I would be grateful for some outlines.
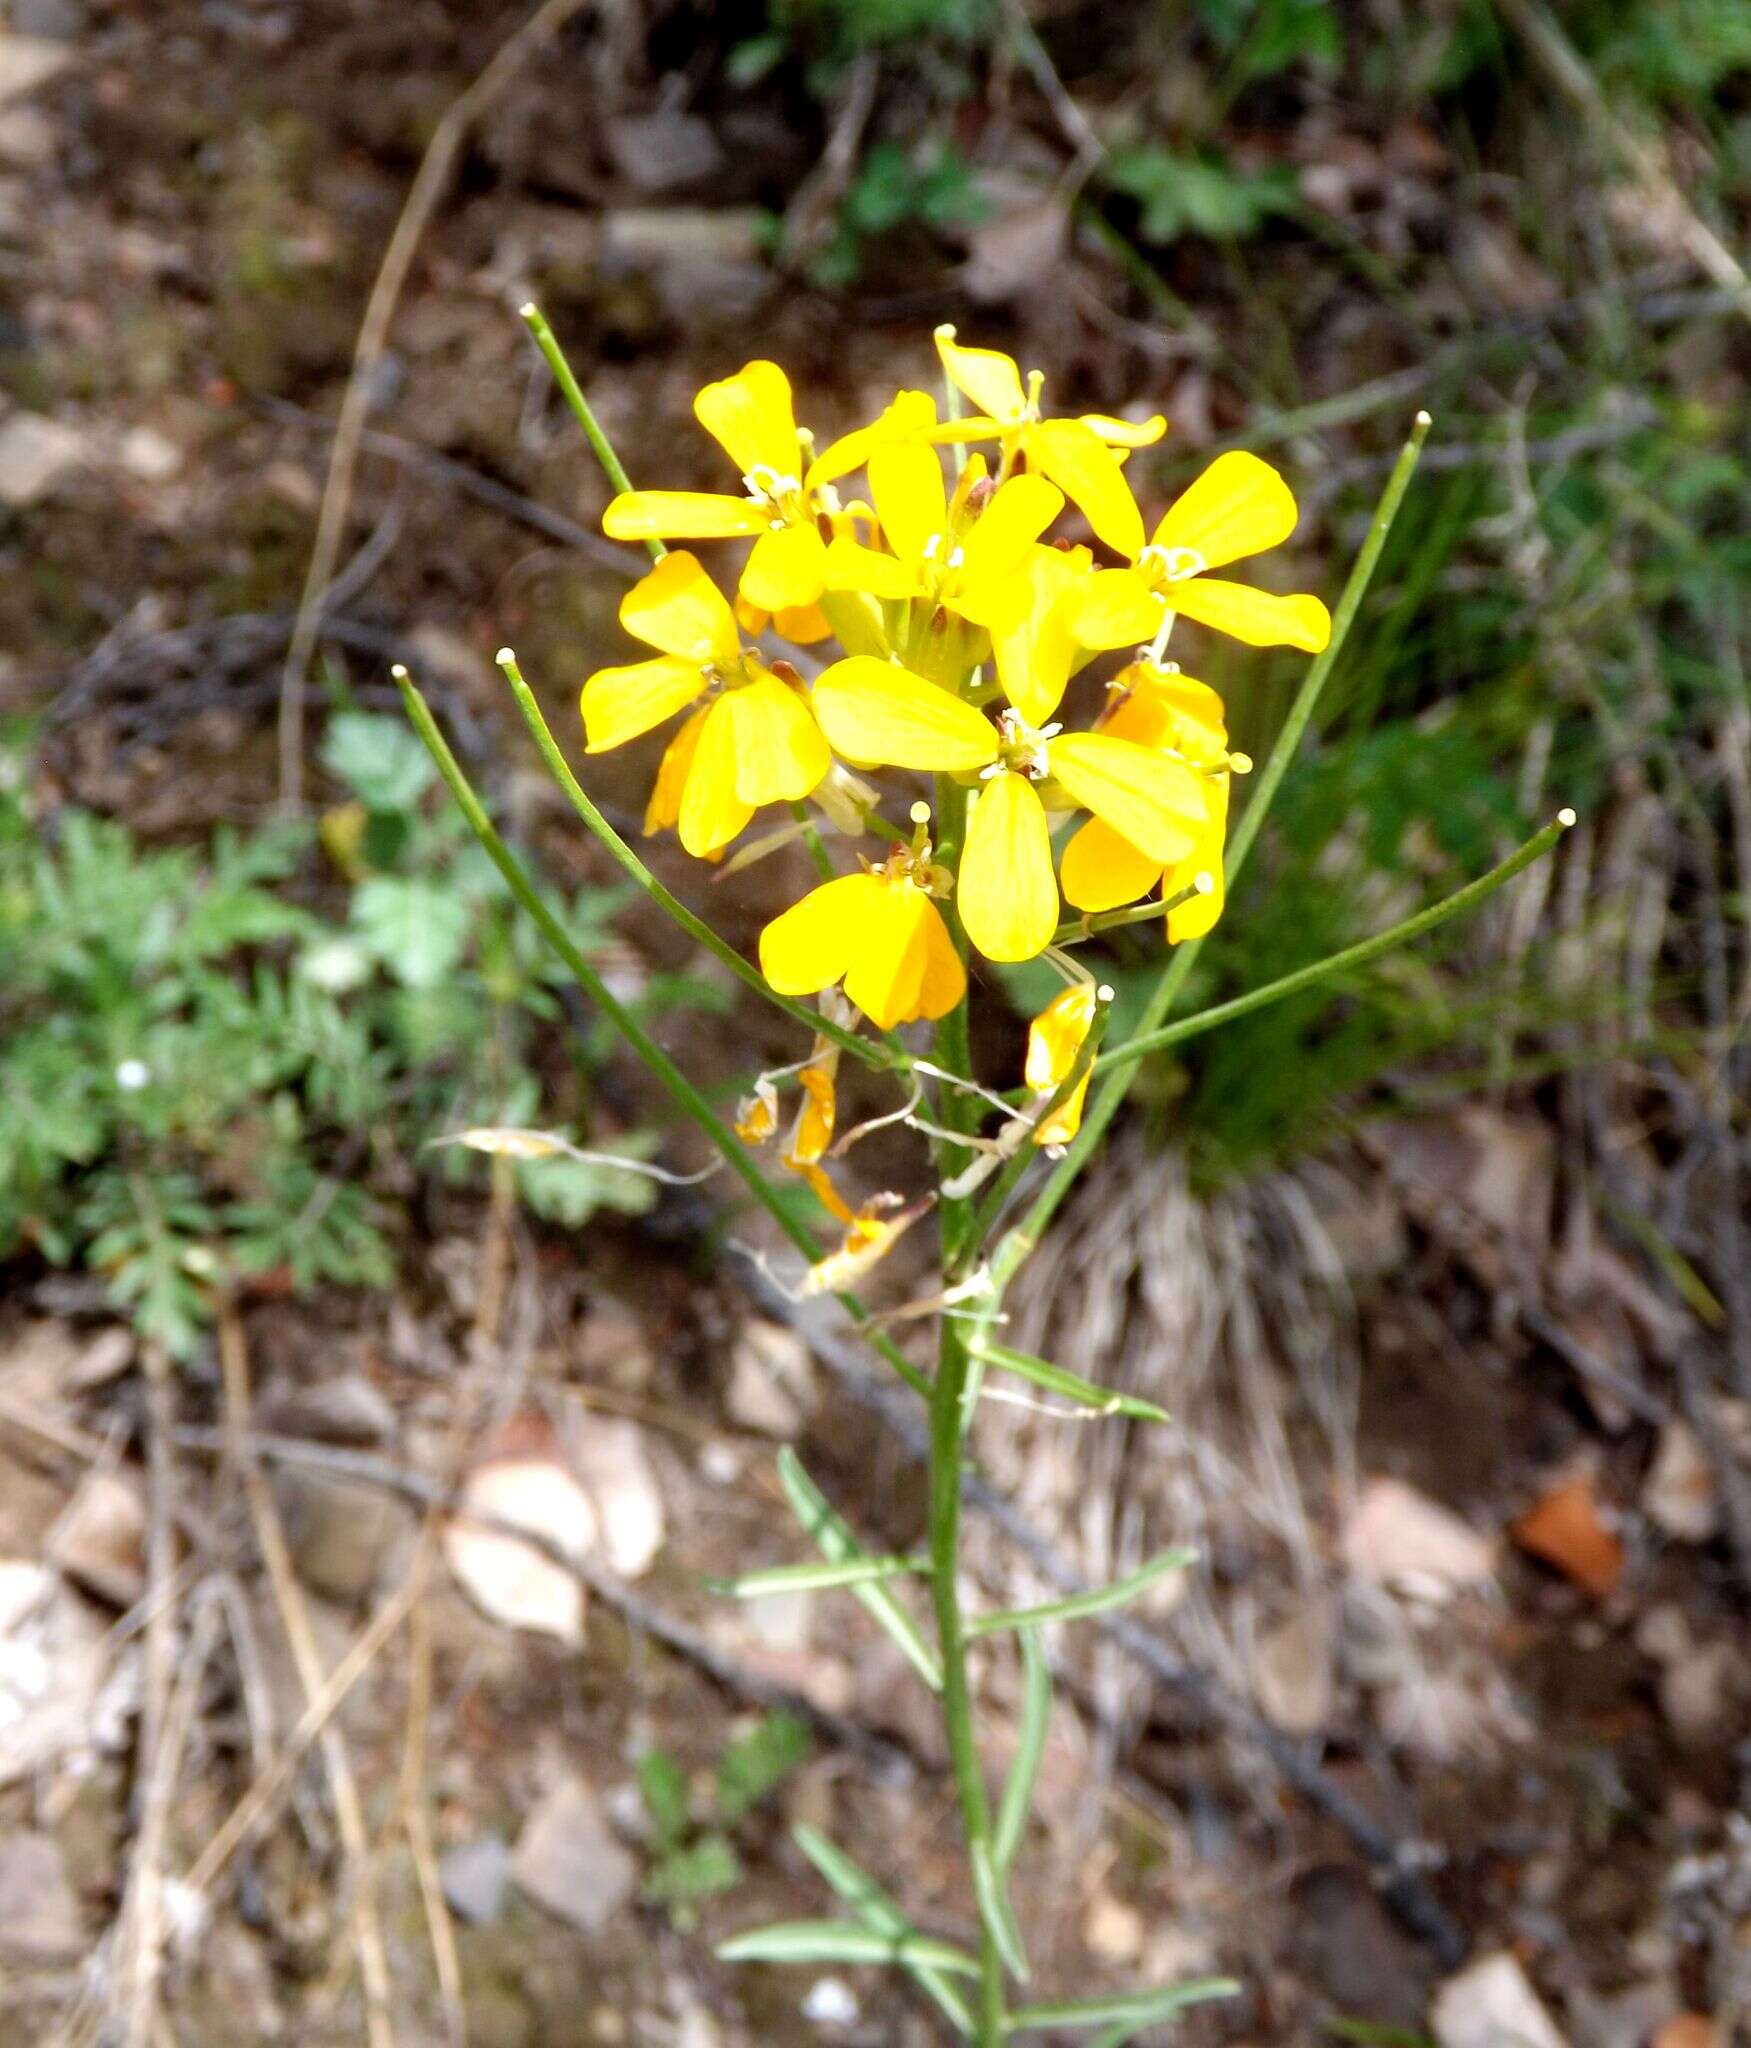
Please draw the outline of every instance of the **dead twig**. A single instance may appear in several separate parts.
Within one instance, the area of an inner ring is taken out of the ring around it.
[[[371,373],[384,354],[394,313],[421,240],[472,125],[534,51],[585,5],[587,0],[544,0],[441,116],[423,156],[375,279],[358,335],[325,480],[311,557],[281,677],[278,732],[281,805],[295,811],[302,801],[305,688],[323,606],[346,529],[361,436],[370,406]]]
[[[251,1448],[252,1403],[246,1342],[235,1302],[222,1298],[218,1311],[218,1344],[223,1382],[228,1455],[241,1483],[257,1540],[306,1703],[318,1697],[327,1676],[274,1498]],[[321,1731],[321,1749],[348,1873],[354,1932],[365,2002],[367,2035],[373,2048],[394,2048],[394,2031],[390,2008],[391,1980],[375,1898],[370,1845],[361,1799],[346,1747],[337,1730],[330,1725]]]
[[[432,1948],[448,2048],[466,2048],[467,2022],[461,1967],[453,1923],[444,1893],[430,1822],[425,1782],[433,1664],[432,1634],[428,1605],[420,1599],[411,1610],[409,1626],[409,1668],[405,1742],[400,1785],[400,1812],[409,1842]]]
[[[139,1751],[145,1773],[138,1832],[122,1921],[123,1964],[116,1986],[127,2048],[151,2048],[159,2024],[158,1995],[165,1930],[162,1899],[170,1809],[182,1744],[170,1742],[168,1725],[175,1654],[176,1607],[167,1590],[175,1572],[173,1503],[175,1487],[173,1436],[175,1420],[169,1358],[158,1344],[147,1343],[143,1357],[147,1404],[148,1517],[145,1550],[149,1605],[146,1625]]]

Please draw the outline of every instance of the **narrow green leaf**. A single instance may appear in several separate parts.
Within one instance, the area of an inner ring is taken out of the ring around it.
[[[996,1862],[991,1843],[975,1838],[968,1847],[975,1893],[983,1924],[1007,1969],[1020,1983],[1029,1981],[1030,1971],[1023,1940],[1003,1875]]]
[[[861,1586],[928,1570],[928,1560],[896,1556],[865,1555],[838,1561],[827,1560],[766,1569],[727,1580],[707,1580],[710,1589],[724,1596],[742,1599],[765,1597],[788,1592]]]
[[[983,1337],[970,1344],[970,1354],[992,1366],[1015,1375],[1097,1413],[1164,1422],[1170,1419],[1165,1411],[1153,1403],[1103,1387],[1061,1367]]]
[[[1007,1778],[994,1828],[993,1852],[1000,1870],[1009,1870],[1024,1837],[1049,1722],[1051,1703],[1051,1675],[1046,1656],[1032,1630],[1023,1630],[1018,1637],[1023,1671],[1022,1717],[1017,1749]]]
[[[777,1470],[786,1498],[802,1527],[830,1562],[845,1562],[865,1555],[850,1527],[834,1509],[803,1468],[791,1447],[786,1446],[778,1453]],[[893,1639],[931,1691],[942,1690],[941,1664],[908,1611],[880,1581],[851,1586],[854,1596]]]
[[[793,1840],[838,1897],[849,1906],[863,1925],[891,1939],[915,1936],[918,1932],[892,1897],[835,1844],[804,1823],[793,1828]],[[952,1980],[932,1966],[909,1961],[904,1965],[961,2034],[971,2037],[973,2016]]]
[[[1134,1573],[1109,1585],[1051,1603],[972,1618],[966,1626],[969,1636],[984,1636],[1012,1629],[1030,1629],[1050,1622],[1083,1618],[1124,1605],[1168,1573],[1186,1568],[1198,1559],[1196,1550],[1181,1546],[1162,1553]]]
[[[1241,1987],[1237,1981],[1220,1977],[1188,1981],[1173,1987],[1074,2001],[1035,2005],[1016,2012],[1007,2023],[1008,2034],[1053,2027],[1090,2027],[1112,2023],[1130,2031],[1168,2019],[1197,2004],[1238,1995]],[[1105,2036],[1105,2042],[1113,2045],[1128,2038],[1126,2033]]]
[[[714,1952],[721,1961],[808,1964],[897,1964],[912,1969],[921,1964],[937,1970],[977,1978],[980,1969],[974,1958],[945,1941],[914,1934],[894,1936],[848,1921],[795,1921],[750,1931],[722,1943]]]

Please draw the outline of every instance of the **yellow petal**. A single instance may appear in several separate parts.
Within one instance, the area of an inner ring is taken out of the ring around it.
[[[926,897],[923,924],[925,944],[924,974],[918,997],[917,1014],[934,1022],[959,1004],[966,992],[967,980],[965,969],[946,925],[934,903]]]
[[[825,580],[826,545],[812,525],[767,527],[756,541],[740,578],[740,592],[753,603],[771,613],[812,605],[821,596]]]
[[[664,752],[647,806],[643,824],[644,834],[649,835],[673,827],[679,819],[681,797],[696,751],[701,730],[709,713],[709,706],[692,713],[679,729]]]
[[[1080,646],[1092,649],[1107,649],[1150,641],[1158,628],[1165,608],[1143,577],[1129,569],[1097,571],[1072,609],[1072,624]]]
[[[868,592],[883,599],[904,600],[916,594],[920,586],[915,566],[841,535],[829,544],[823,568],[827,590]]]
[[[901,390],[874,423],[837,438],[811,461],[803,481],[807,490],[835,480],[864,465],[871,451],[884,442],[922,438],[932,433],[937,423],[936,399],[928,392]]]
[[[836,1074],[839,1054],[835,1047],[800,1070],[797,1078],[803,1095],[798,1116],[785,1159],[787,1165],[816,1165],[823,1158],[833,1138],[836,1122]]]
[[[697,664],[734,661],[740,653],[740,643],[732,608],[693,554],[678,550],[668,554],[623,598],[618,615],[627,632],[666,653]]]
[[[753,360],[732,377],[702,387],[695,400],[696,418],[726,451],[743,474],[763,467],[780,476],[800,474],[798,442],[789,381],[781,367],[767,360]]]
[[[736,725],[731,705],[736,692],[718,697],[709,707],[697,740],[694,757],[684,783],[677,824],[682,846],[696,857],[708,857],[733,840],[751,818],[754,806],[738,795],[736,784]]]
[[[670,655],[627,665],[605,668],[590,676],[582,687],[580,703],[589,753],[608,751],[654,728],[699,697],[705,684],[697,664]]]
[[[1163,415],[1157,414],[1140,423],[1098,414],[1082,415],[1084,425],[1088,425],[1102,441],[1110,446],[1132,449],[1152,445],[1163,437],[1167,424]]]
[[[1037,1092],[1054,1090],[1069,1075],[1090,1029],[1098,1002],[1094,983],[1076,983],[1061,990],[1030,1023],[1023,1078],[1028,1088]]]
[[[728,706],[734,735],[735,789],[742,802],[754,806],[781,801],[797,801],[808,795],[831,767],[830,747],[802,696],[762,670],[745,686],[729,691],[723,701]]]
[[[964,347],[956,341],[951,326],[937,329],[936,344],[946,377],[982,411],[1002,423],[1014,420],[1026,409],[1026,398],[1018,366],[1012,357],[994,350]]]
[[[602,518],[603,531],[612,538],[633,541],[655,538],[721,538],[757,532],[765,527],[770,515],[747,499],[718,494],[676,491],[634,491],[618,495],[606,506]]]
[[[879,1029],[888,1030],[917,1016],[927,960],[925,914],[933,908],[925,894],[910,882],[884,883],[852,937],[852,958],[844,979],[845,994]]]
[[[1220,631],[1253,646],[1287,645],[1312,654],[1322,651],[1330,640],[1331,620],[1324,603],[1309,594],[1280,595],[1237,583],[1201,576],[1173,586],[1167,600],[1183,616]]]
[[[1047,479],[1030,473],[1012,478],[1000,486],[965,535],[962,579],[967,586],[1015,577],[1026,564],[1035,543],[1063,508],[1063,493]]]
[[[798,646],[813,645],[832,636],[834,628],[819,605],[813,604],[782,608],[772,616],[772,625],[779,636]]]
[[[1006,962],[1035,958],[1050,941],[1058,921],[1059,901],[1046,814],[1036,791],[1024,777],[1006,770],[981,786],[971,808],[957,882],[957,899],[962,922],[972,943],[989,959]]]
[[[1207,685],[1190,677],[1141,664],[1122,670],[1111,685],[1115,697],[1099,722],[1100,731],[1146,746],[1176,750],[1197,766],[1213,765],[1226,754],[1225,712],[1219,695]]]
[[[1048,762],[1054,778],[1075,801],[1108,823],[1141,852],[1164,867],[1190,853],[1209,814],[1204,779],[1180,761],[1106,734],[1068,733],[1048,742]]]
[[[879,878],[863,872],[823,883],[765,927],[759,939],[760,970],[778,993],[795,996],[816,994],[841,978],[851,958],[850,948],[884,890]]]
[[[1038,726],[1049,720],[1059,704],[1076,665],[1080,645],[1071,624],[1074,602],[1089,579],[1091,558],[1086,548],[1066,550],[1037,545],[1029,556],[1024,573],[1029,594],[1026,611],[992,629],[992,642],[998,676],[1007,698],[1029,723]]]
[[[1092,1069],[1083,1075],[1065,1102],[1038,1126],[1033,1135],[1033,1143],[1037,1146],[1066,1146],[1079,1130],[1089,1086],[1093,1078]]]
[[[1218,567],[1281,544],[1293,531],[1298,517],[1294,496],[1281,475],[1259,457],[1243,451],[1231,451],[1216,458],[1168,510],[1152,535],[1153,544],[1166,549],[1194,549],[1207,568]]]
[[[1046,421],[1029,433],[1026,444],[1030,464],[1044,473],[1083,513],[1097,537],[1127,559],[1135,559],[1145,542],[1142,516],[1117,459],[1087,422],[1075,419]]]
[[[1163,895],[1171,897],[1192,886],[1196,874],[1207,873],[1215,884],[1209,894],[1195,896],[1168,913],[1165,934],[1171,944],[1206,935],[1220,919],[1225,905],[1224,846],[1230,777],[1226,773],[1209,778],[1208,791],[1211,819],[1190,856],[1163,878]]]
[[[943,534],[947,521],[947,501],[940,459],[931,446],[913,443],[885,445],[874,450],[867,463],[872,497],[886,539],[896,555],[908,561],[918,561],[933,538]]]
[[[986,765],[998,756],[996,729],[979,711],[945,689],[891,663],[868,657],[851,657],[831,665],[815,683],[813,697],[816,716],[834,750],[855,764],[965,773]]]
[[[1076,909],[1091,913],[1104,912],[1142,899],[1162,878],[1163,864],[1142,853],[1103,820],[1091,817],[1079,828],[1066,845],[1061,862],[1061,883],[1065,900]]]

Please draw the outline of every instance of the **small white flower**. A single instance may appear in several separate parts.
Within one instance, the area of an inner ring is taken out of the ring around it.
[[[150,1068],[139,1058],[127,1058],[120,1062],[115,1071],[116,1086],[124,1092],[137,1092],[147,1086],[151,1078]]]

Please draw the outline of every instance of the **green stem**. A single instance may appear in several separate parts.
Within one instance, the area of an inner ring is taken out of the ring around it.
[[[687,934],[712,954],[739,979],[807,1029],[827,1037],[871,1066],[889,1069],[910,1067],[909,1057],[875,1045],[806,1006],[773,990],[762,975],[658,879],[617,831],[577,781],[510,649],[504,648],[496,656],[531,735],[548,768],[582,821],[635,883]]]
[[[532,301],[518,311],[586,436],[595,457],[617,493],[627,493],[633,487],[609,439],[601,427],[546,318]],[[662,540],[651,538],[644,543],[653,560],[660,561],[668,551]]]
[[[960,1603],[958,1554],[965,1413],[964,1394],[970,1364],[963,1327],[950,1315],[940,1319],[939,1367],[930,1397],[928,1530],[932,1591],[943,1680],[942,1708],[951,1763],[969,1855],[980,1854],[990,1842],[990,1810],[975,1730],[966,1655],[967,1634]],[[995,2048],[1005,2034],[1004,1991],[1001,1955],[981,1914],[980,1987],[974,2039],[982,2048]]]
[[[946,867],[955,868],[965,833],[969,792],[946,775],[935,778],[935,843],[937,860]],[[967,996],[938,1022],[934,1042],[934,1062],[945,1071],[960,1078],[971,1078],[969,1000]],[[944,1272],[950,1271],[959,1260],[971,1211],[970,1197],[943,1197],[939,1206]],[[940,1121],[951,1132],[975,1131],[983,1113],[977,1098],[968,1091],[951,1087],[941,1090]],[[939,1183],[947,1183],[962,1171],[972,1156],[969,1147],[942,1141],[937,1162]],[[953,900],[942,907],[963,967],[969,958],[969,946]]]
[[[516,898],[591,1001],[617,1029],[682,1112],[695,1122],[792,1244],[812,1265],[820,1256],[820,1247],[719,1114],[610,990],[535,888],[496,830],[405,667],[392,670],[408,714],[466,822]],[[843,1292],[836,1297],[869,1342],[910,1388],[928,1398],[932,1384],[880,1330],[871,1326],[868,1312],[857,1298]]]
[[[1544,855],[1575,821],[1575,813],[1567,809],[1497,866],[1439,902],[1382,933],[1227,1001],[1129,1040],[1094,1060],[1094,1071],[1098,1073],[1184,1041],[1374,959],[1418,937],[1475,906]]]
[[[1366,595],[1415,467],[1430,424],[1428,413],[1419,413],[1376,507],[1366,537],[1336,609],[1329,644],[1310,665],[1288,717],[1253,788],[1253,796],[1231,836],[1225,859],[1225,875],[1230,889],[1241,870],[1276,791],[1305,732]],[[993,1278],[998,1294],[1026,1258],[1082,1172],[1128,1092],[1142,1055],[1125,1055],[1114,1062],[1103,1085],[1094,1092],[1079,1133],[1018,1226],[1007,1232],[993,1261]],[[1201,938],[1182,942],[1164,970],[1138,1023],[1138,1037],[1146,1037],[1163,1025],[1201,949]]]

